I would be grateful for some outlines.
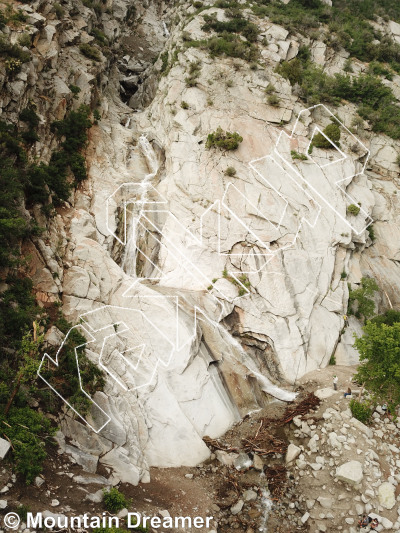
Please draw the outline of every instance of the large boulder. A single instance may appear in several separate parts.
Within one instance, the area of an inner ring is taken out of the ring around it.
[[[380,505],[387,509],[392,509],[396,503],[395,492],[395,488],[392,484],[388,482],[384,482],[379,486],[378,491],[378,497]]]
[[[363,471],[362,466],[360,462],[355,460],[352,460],[340,466],[336,469],[336,478],[346,483],[353,485],[357,485],[362,481],[363,477]]]
[[[4,459],[8,452],[11,446],[9,442],[6,440],[2,438],[0,438],[0,459]]]

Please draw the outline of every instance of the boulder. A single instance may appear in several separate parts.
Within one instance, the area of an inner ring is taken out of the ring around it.
[[[240,513],[242,509],[244,504],[243,500],[238,500],[231,508],[231,513],[234,515],[236,515]]]
[[[357,485],[362,481],[363,477],[363,472],[362,465],[359,461],[353,460],[342,465],[337,468],[335,476],[340,480],[346,483],[353,485]]]
[[[395,488],[392,484],[388,482],[384,482],[379,486],[378,491],[378,497],[380,505],[387,509],[392,509],[396,503],[395,492]]]
[[[129,456],[128,451],[123,448],[115,448],[100,458],[100,462],[113,470],[113,479],[115,478],[124,483],[129,483],[133,485],[138,485],[140,478],[140,470],[136,465],[132,464],[131,458]]]
[[[317,500],[323,508],[332,508],[333,504],[333,498],[321,496],[317,498]]]
[[[286,464],[290,463],[294,460],[300,455],[301,451],[301,449],[297,446],[292,443],[290,443],[287,449],[285,460]]]
[[[108,486],[112,484],[109,480],[102,476],[93,474],[89,475],[87,475],[81,474],[83,475],[78,475],[73,477],[73,479],[76,483],[85,485],[88,484],[98,484]]]
[[[216,450],[215,453],[217,460],[222,464],[226,466],[233,466],[235,459],[239,458],[238,457],[238,454],[233,453],[229,453],[225,451],[221,450]]]
[[[74,446],[66,445],[64,449],[67,454],[71,456],[76,463],[83,467],[84,470],[90,473],[95,473],[97,469],[98,457],[88,453],[83,452]]]
[[[6,456],[11,446],[10,443],[6,440],[2,438],[0,438],[0,459],[4,459]]]
[[[103,501],[104,493],[102,489],[100,489],[94,493],[90,493],[85,496],[85,501],[90,501],[94,503],[100,503]]]
[[[243,497],[244,501],[255,501],[257,498],[257,494],[255,491],[251,490],[247,490],[243,493]]]

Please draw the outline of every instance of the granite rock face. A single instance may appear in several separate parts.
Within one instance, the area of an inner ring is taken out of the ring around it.
[[[333,354],[339,364],[357,364],[358,356],[353,347],[353,332],[360,334],[362,325],[352,316],[347,321],[348,281],[356,287],[367,274],[377,279],[381,290],[375,309],[398,305],[400,241],[397,221],[400,213],[396,159],[399,143],[371,133],[360,143],[349,130],[355,109],[346,104],[337,109],[341,132],[340,149],[308,149],[314,134],[332,122],[332,113],[321,105],[307,111],[288,82],[274,71],[279,62],[296,58],[300,40],[281,26],[257,19],[260,32],[260,61],[256,71],[241,59],[211,58],[203,49],[183,47],[183,31],[198,39],[206,38],[202,16],[212,14],[223,21],[224,10],[212,8],[186,20],[195,11],[188,3],[172,7],[160,1],[135,2],[138,24],[129,25],[128,1],[120,0],[101,15],[106,37],[115,43],[124,35],[128,56],[115,49],[115,62],[101,53],[99,63],[90,61],[78,51],[81,44],[93,43],[94,14],[82,5],[60,22],[40,1],[40,14],[24,4],[33,41],[33,62],[24,64],[16,79],[2,81],[0,100],[5,113],[14,121],[30,99],[41,98],[37,113],[49,122],[64,118],[67,109],[96,100],[102,119],[92,128],[86,155],[89,177],[49,222],[35,207],[34,218],[48,230],[48,239],[37,238],[27,245],[37,299],[45,304],[62,301],[64,313],[73,324],[81,323],[92,342],[87,347],[88,356],[106,372],[106,389],[93,398],[92,412],[85,419],[96,431],[67,411],[60,416],[61,432],[73,442],[64,449],[93,472],[99,461],[112,471],[112,482],[148,480],[149,466],[195,465],[210,455],[201,437],[218,437],[250,410],[265,406],[271,396],[290,402],[295,381],[307,372],[327,365]],[[220,128],[241,134],[243,141],[235,152],[204,148],[208,134]],[[312,45],[312,59],[331,73],[340,72],[347,54],[339,53],[331,57],[322,41]],[[48,161],[53,141],[51,130],[44,126],[34,155]],[[279,105],[269,105],[264,92],[271,83],[279,97]],[[192,64],[198,65],[195,87],[185,81]],[[177,55],[163,70],[161,51]],[[58,329],[47,334],[49,345],[60,341]],[[350,203],[361,205],[357,217],[347,212]],[[366,229],[374,221],[375,242]],[[390,30],[397,39],[397,25],[390,22]],[[400,91],[397,76],[393,82],[393,92]],[[74,98],[71,85],[81,89]],[[182,23],[172,23],[180,15]]]

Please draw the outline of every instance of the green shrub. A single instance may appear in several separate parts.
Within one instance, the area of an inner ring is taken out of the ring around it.
[[[168,66],[168,59],[169,55],[167,50],[160,55],[160,56],[162,64],[161,65],[161,72],[163,73],[167,70]]]
[[[242,35],[250,42],[255,42],[259,33],[258,28],[256,25],[241,17],[240,15],[228,21],[220,22],[214,16],[204,16],[205,24],[202,28],[204,31],[208,31],[212,30],[219,34],[227,34],[238,33]]]
[[[64,15],[64,10],[62,6],[58,3],[55,3],[53,7],[55,13],[58,19],[62,19]]]
[[[230,177],[231,177],[235,176],[237,172],[235,168],[231,166],[230,166],[225,170],[224,174]]]
[[[85,337],[80,334],[78,330],[74,329],[70,333],[59,355],[64,363],[57,368],[48,370],[43,367],[42,372],[43,376],[52,386],[81,414],[86,416],[92,403],[81,390],[80,385],[82,384],[83,389],[91,396],[97,391],[102,390],[105,384],[104,377],[102,370],[89,360],[86,355],[84,347],[75,349],[76,346],[81,346],[86,343]],[[66,335],[73,325],[63,318],[59,318],[55,325]],[[77,356],[80,372],[80,379],[76,371]],[[48,352],[50,356],[55,354],[50,348]]]
[[[279,106],[280,100],[280,98],[275,94],[269,94],[267,100],[269,105],[276,107]]]
[[[343,270],[341,273],[341,280],[345,280],[347,278],[347,274],[346,271]]]
[[[30,510],[31,509],[27,506],[22,504],[17,507],[17,513],[23,522],[26,522],[27,520],[27,515]]]
[[[291,156],[293,160],[300,160],[305,161],[303,160],[308,160],[308,158],[306,155],[296,152],[298,151],[291,150]]]
[[[25,51],[19,46],[15,44],[10,44],[5,37],[0,37],[0,55],[7,58],[8,60],[13,59],[20,61],[21,65],[23,63],[29,62],[31,58],[31,54],[29,52]]]
[[[181,108],[186,110],[189,109],[189,105],[186,101],[182,101],[181,104]]]
[[[7,437],[12,443],[12,457],[16,472],[23,476],[27,484],[31,483],[37,475],[41,473],[43,462],[47,455],[43,439],[49,439],[54,433],[57,428],[51,428],[50,421],[41,414],[27,407],[21,408],[13,407],[9,412],[7,418],[0,414],[0,423],[1,433]]]
[[[28,47],[28,49],[31,45],[31,37],[29,34],[25,33],[26,34],[23,34],[19,37],[18,42],[22,47]]]
[[[126,498],[124,494],[122,494],[117,488],[113,487],[109,489],[111,490],[104,489],[104,493],[103,502],[106,510],[112,513],[116,513],[124,508],[128,508],[131,504],[131,500]]]
[[[330,141],[334,143],[339,147],[340,145],[339,140],[340,142],[341,133],[339,125],[335,122],[328,125],[323,131],[326,137],[321,133],[317,133],[313,138],[312,144],[317,148],[332,149],[335,147]]]
[[[357,216],[358,215],[360,211],[360,207],[354,204],[349,204],[351,205],[347,206],[347,212],[355,216]]]
[[[25,107],[21,112],[19,116],[19,119],[28,124],[28,125],[31,129],[35,129],[38,127],[40,120],[33,107]]]
[[[198,60],[196,61],[190,62],[188,71],[190,75],[185,79],[187,87],[195,87],[197,84],[197,80],[201,72],[201,62],[202,61]]]
[[[354,418],[365,424],[369,423],[372,417],[373,409],[366,404],[362,402],[358,401],[354,399],[350,399],[350,409],[352,414]]]
[[[363,317],[367,319],[373,315],[375,310],[375,304],[373,298],[374,294],[379,288],[374,278],[362,277],[361,282],[361,287],[353,290],[349,285],[349,305],[348,314],[354,313],[356,317]],[[353,308],[354,304],[356,304],[356,308]]]
[[[91,35],[95,37],[96,41],[103,46],[108,45],[108,40],[104,32],[100,30],[97,28],[92,28]]]
[[[93,60],[96,61],[100,61],[101,58],[99,50],[93,46],[92,46],[87,43],[82,43],[79,48],[82,54],[88,58]]]
[[[244,139],[236,132],[233,133],[229,132],[224,132],[221,127],[218,127],[216,131],[208,135],[206,144],[206,148],[216,147],[222,149],[229,150],[233,150],[237,149],[239,145]]]
[[[101,115],[98,109],[94,109],[93,111],[94,123],[96,125],[99,123],[97,122],[101,120]]]
[[[274,85],[270,83],[269,83],[265,90],[265,93],[268,95],[276,92],[276,89]]]
[[[336,365],[336,360],[334,354],[332,354],[329,361],[329,365],[333,365],[332,366]]]
[[[81,90],[79,87],[72,84],[69,87],[69,88],[73,95],[73,98],[77,99],[79,92],[80,94]]]
[[[22,64],[21,60],[13,58],[12,58],[5,61],[5,65],[6,71],[9,74],[13,74],[17,73],[21,71]]]
[[[367,229],[369,236],[372,242],[373,242],[377,239],[376,238],[373,225],[371,224]]]

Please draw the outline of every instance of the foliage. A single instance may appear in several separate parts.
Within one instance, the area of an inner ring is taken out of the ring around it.
[[[27,144],[31,144],[38,141],[39,139],[38,135],[36,131],[39,124],[39,118],[32,106],[31,106],[22,110],[19,116],[19,119],[27,124],[28,128],[27,130],[21,132],[21,137]]]
[[[392,309],[388,310],[383,314],[376,316],[368,321],[379,325],[384,324],[391,326],[396,323],[400,322],[400,311],[396,311],[396,310]]]
[[[91,33],[91,35],[93,35],[98,43],[104,46],[108,45],[108,40],[104,32],[100,30],[97,28],[92,28]]]
[[[3,35],[0,39],[0,56],[8,58],[8,60],[14,59],[20,61],[21,65],[23,63],[29,62],[31,58],[31,53],[24,51],[21,47],[16,44],[11,44]]]
[[[195,87],[197,84],[197,79],[199,76],[201,72],[201,62],[202,61],[198,60],[196,61],[190,62],[188,71],[190,75],[185,79],[187,87]]]
[[[218,127],[216,131],[208,135],[206,144],[206,148],[216,147],[222,149],[229,150],[233,150],[237,149],[239,145],[244,139],[236,132],[224,132],[221,127]]]
[[[369,236],[372,242],[373,242],[377,239],[376,238],[373,225],[371,224],[367,229]]]
[[[349,406],[353,417],[365,424],[368,424],[370,421],[372,416],[373,410],[370,406],[353,398],[350,400],[350,404]]]
[[[355,377],[357,381],[364,384],[366,390],[368,390],[374,402],[387,403],[389,411],[393,413],[395,408],[400,404],[400,322],[394,322],[390,325],[383,322],[381,323],[371,320],[366,323],[363,328],[364,334],[360,337],[356,337],[355,346],[359,350],[361,364]]]
[[[64,9],[59,3],[55,3],[53,7],[54,11],[55,12],[58,19],[62,19],[64,15]]]
[[[230,33],[228,34],[237,33],[242,35],[250,42],[256,42],[259,31],[257,26],[245,19],[240,15],[227,21],[218,21],[215,16],[204,15],[205,25],[201,28],[205,31],[209,31],[212,30],[219,34]]]
[[[299,160],[303,161],[308,159],[308,157],[304,154],[302,154],[294,150],[291,150],[291,156],[293,160]]]
[[[313,138],[312,144],[317,148],[331,149],[335,146],[331,143],[333,142],[336,146],[340,146],[339,142],[340,140],[341,134],[339,125],[335,122],[330,124],[323,130],[323,134],[318,132]]]
[[[72,84],[69,87],[69,88],[72,93],[74,98],[77,98],[78,94],[82,91],[81,90],[79,87]]]
[[[247,41],[243,41],[237,34],[224,31],[216,36],[205,40],[190,40],[190,36],[183,36],[185,46],[190,47],[202,48],[209,51],[211,57],[225,56],[244,59],[249,62],[254,62],[258,56],[258,50],[254,43]]]
[[[161,72],[163,73],[167,70],[168,66],[168,55],[169,57],[168,51],[164,51],[160,56],[162,64],[161,65]]]
[[[334,354],[332,354],[329,361],[329,365],[336,365],[336,359]]]
[[[224,174],[230,177],[231,177],[235,176],[237,172],[235,168],[231,166],[230,166],[225,170]]]
[[[88,58],[93,60],[94,61],[100,61],[101,58],[99,50],[93,46],[87,43],[82,43],[79,48],[82,54],[86,56]]]
[[[316,30],[323,24],[328,24],[329,30],[325,39],[326,44],[337,50],[343,47],[353,56],[363,61],[372,61],[393,63],[400,62],[400,46],[389,37],[380,35],[370,22],[377,16],[388,16],[393,20],[400,20],[400,8],[397,0],[383,0],[379,2],[352,0],[333,0],[332,9],[318,0],[292,0],[287,4],[280,2],[270,2],[263,0],[259,0],[252,5],[253,12],[259,16],[267,16],[274,23],[282,25],[292,33],[301,33],[310,37],[311,30]]]
[[[29,485],[42,470],[42,464],[47,455],[44,446],[43,439],[47,439],[55,432],[55,428],[51,428],[50,421],[41,414],[27,407],[10,409],[7,419],[0,413],[0,427],[2,435],[6,437],[11,441],[13,448],[12,453],[16,472],[23,475]]]
[[[23,34],[19,37],[18,42],[22,47],[28,47],[28,49],[31,45],[31,37],[29,34],[25,33],[26,34]]]
[[[42,372],[47,381],[54,383],[57,390],[77,411],[83,415],[87,413],[90,407],[91,403],[87,396],[81,391],[76,358],[77,355],[81,381],[83,389],[91,396],[97,391],[103,389],[105,382],[102,370],[89,360],[85,353],[84,347],[75,348],[86,343],[86,338],[75,329],[70,332],[67,341],[63,344],[62,349],[58,352],[58,356],[62,363],[57,368],[49,370],[43,369]],[[72,329],[72,324],[63,318],[61,318],[56,322],[56,326],[65,334]],[[55,357],[55,352],[48,348],[49,355]]]
[[[359,206],[354,204],[351,204],[347,206],[347,212],[355,216],[357,216],[358,215],[360,211],[360,207]]]
[[[275,107],[279,105],[280,99],[277,94],[269,94],[267,100],[269,105],[270,105]]]
[[[354,313],[356,317],[363,317],[367,319],[374,314],[375,306],[374,300],[372,298],[374,294],[379,288],[374,278],[362,277],[361,282],[361,287],[354,290],[349,287],[349,314]],[[357,304],[355,310],[353,304]]]
[[[26,523],[27,519],[27,515],[30,510],[29,507],[23,504],[22,504],[17,507],[17,513],[21,520]]]
[[[358,77],[351,77],[347,75],[339,74],[332,76],[327,75],[321,67],[315,65],[304,56],[295,58],[291,61],[285,61],[277,67],[277,72],[288,80],[293,85],[298,84],[301,96],[308,104],[313,105],[324,102],[336,105],[343,100],[347,100],[358,105],[358,112],[361,117],[371,123],[373,131],[387,134],[394,139],[400,138],[400,108],[390,87],[386,86],[381,79],[370,74],[362,75]]]
[[[189,109],[189,105],[186,101],[182,101],[181,104],[181,108],[186,110]]]
[[[105,508],[110,512],[115,513],[119,511],[124,508],[128,508],[131,504],[131,500],[126,498],[124,494],[120,492],[117,488],[113,487],[108,490],[106,489],[103,490],[104,494],[103,501]]]

